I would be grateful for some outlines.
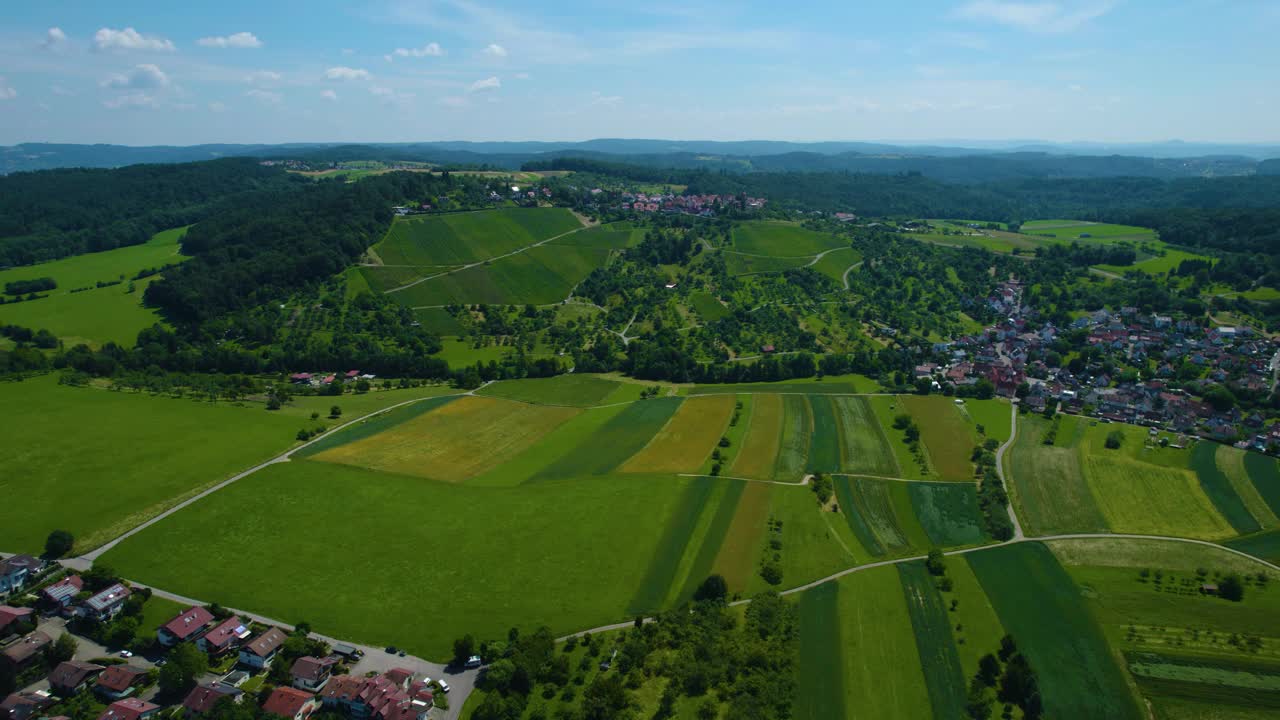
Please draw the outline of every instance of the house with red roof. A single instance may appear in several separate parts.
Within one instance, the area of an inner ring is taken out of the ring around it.
[[[49,675],[48,680],[50,687],[55,693],[64,698],[78,693],[94,681],[98,674],[104,671],[105,667],[100,665],[72,660],[59,663]]]
[[[108,666],[97,678],[93,691],[100,697],[109,701],[115,701],[128,697],[146,679],[147,671],[142,668],[126,664]]]
[[[213,708],[216,703],[224,698],[231,698],[232,702],[240,703],[244,696],[243,691],[231,686],[215,682],[196,686],[187,696],[182,703],[184,714],[188,717],[200,716]]]
[[[239,664],[254,669],[263,669],[272,662],[288,637],[283,631],[275,627],[271,627],[248,642],[239,649]]]
[[[291,720],[305,720],[320,706],[320,702],[313,694],[291,687],[281,687],[274,690],[262,706],[264,713],[277,716]]]
[[[0,605],[0,636],[3,636],[9,632],[9,628],[16,627],[22,623],[33,623],[35,619],[34,612],[31,608],[23,608],[11,607],[7,605]]]
[[[160,706],[135,698],[127,698],[111,703],[103,713],[98,716],[97,720],[146,720],[160,712]]]
[[[83,579],[78,575],[71,575],[57,582],[47,586],[40,591],[40,602],[43,607],[56,610],[60,610],[68,607],[83,588]]]
[[[238,617],[233,616],[220,623],[200,637],[196,642],[197,646],[203,651],[211,655],[220,655],[238,646],[249,637],[250,631]]]
[[[10,694],[0,702],[0,720],[26,720],[38,717],[42,710],[54,704],[55,700],[48,691],[38,691],[36,692],[23,692]]]
[[[214,621],[214,617],[208,609],[200,606],[192,606],[175,617],[157,630],[157,640],[161,646],[168,647],[198,638],[208,627]]]
[[[337,660],[331,657],[319,658],[308,656],[302,656],[295,661],[290,671],[293,687],[302,690],[317,692],[324,688],[330,677]]]

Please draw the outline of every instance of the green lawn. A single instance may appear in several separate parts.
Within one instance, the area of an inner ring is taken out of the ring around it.
[[[456,338],[442,338],[443,349],[438,356],[454,368],[466,367],[480,363],[488,363],[492,361],[500,361],[512,352],[512,347],[494,344],[483,344],[479,347],[475,347],[475,341]]]
[[[730,314],[730,310],[710,293],[698,291],[690,294],[690,303],[694,310],[702,317],[705,322],[713,322]]]
[[[1070,718],[1142,718],[1143,714],[1125,682],[1123,673],[1109,647],[1102,631],[1081,599],[1081,592],[1047,547],[1039,543],[1024,543],[975,552],[965,556],[995,608],[1000,620],[1037,672],[1047,717]]]
[[[623,619],[669,526],[679,526],[691,481],[645,477],[562,481],[507,488],[477,488],[302,460],[271,467],[134,536],[103,558],[127,577],[190,596],[255,611],[292,623],[305,618],[320,632],[379,645],[392,643],[428,658],[445,659],[455,636],[470,631],[482,637],[504,636],[508,627],[549,625],[557,635]],[[267,567],[288,568],[278,582],[262,583],[262,571]],[[336,534],[333,542],[310,542],[319,527]]]
[[[818,260],[813,269],[829,278],[842,287],[844,286],[845,271],[862,260],[861,253],[851,248],[840,248],[828,253]]]
[[[181,262],[189,258],[179,254],[179,243],[188,228],[182,227],[158,233],[145,244],[67,258],[37,265],[0,270],[0,286],[7,282],[52,276],[59,286],[42,299],[0,305],[0,324],[15,324],[34,329],[48,329],[69,346],[83,342],[95,347],[111,341],[132,346],[139,331],[160,321],[157,313],[141,304],[146,286],[160,276],[154,276],[134,282],[134,292],[129,293],[130,279],[141,270]],[[121,284],[97,289],[96,282],[117,282]],[[71,289],[92,288],[72,294]]]
[[[282,452],[293,444],[296,431],[309,422],[255,408],[59,385],[52,375],[15,383],[0,383],[0,402],[11,410],[0,416],[0,436],[5,437],[5,470],[0,476],[0,495],[22,499],[22,512],[11,513],[0,529],[0,545],[7,551],[39,551],[51,529],[66,529],[75,534],[80,551],[95,547],[201,489]]]

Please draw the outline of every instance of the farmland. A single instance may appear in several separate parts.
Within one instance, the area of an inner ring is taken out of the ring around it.
[[[96,347],[110,341],[131,345],[140,330],[160,321],[156,312],[141,305],[144,290],[157,276],[131,280],[140,271],[178,263],[188,259],[179,253],[179,244],[186,231],[185,227],[158,233],[145,244],[78,256],[36,265],[0,270],[0,286],[9,282],[44,277],[52,277],[59,286],[42,299],[0,305],[0,324],[16,324],[26,327],[47,329],[69,345],[83,342]],[[118,283],[99,288],[98,283]]]
[[[973,464],[970,459],[970,454],[977,441],[973,426],[960,412],[950,398],[939,396],[902,396],[901,400],[905,408],[911,415],[920,430],[922,441],[928,452],[932,469],[943,480],[970,480],[973,474]]]
[[[841,248],[826,253],[814,264],[813,269],[826,276],[842,286],[844,285],[844,277],[847,270],[861,261],[861,254],[851,248]]]
[[[1094,457],[1089,457],[1084,467],[1088,475],[1090,487],[1110,528],[1113,532],[1182,536],[1209,539],[1228,537],[1234,534],[1232,528],[1215,509],[1194,475],[1186,471]]]
[[[798,224],[778,222],[754,221],[740,224],[734,229],[732,249],[738,253],[779,258],[811,257],[824,251],[843,247],[847,243],[836,236],[802,228]]]
[[[835,582],[828,582],[803,594],[799,604],[800,622],[800,647],[801,669],[799,673],[799,689],[795,717],[801,720],[823,720],[847,717],[843,669],[844,653],[839,602],[840,584]]]
[[[594,269],[605,263],[610,251],[588,247],[540,245],[511,255],[453,272],[432,277],[403,290],[390,293],[390,297],[410,307],[435,306],[457,303],[519,304],[549,304],[564,300],[575,286]]]
[[[579,407],[587,407],[609,403],[612,394],[624,388],[635,388],[640,386],[620,383],[593,375],[567,374],[543,379],[528,379],[502,382],[480,389],[479,394],[530,403]]]
[[[732,251],[724,251],[724,257],[726,266],[730,275],[738,276],[765,273],[773,273],[808,265],[812,261],[812,257],[777,257],[753,255]]]
[[[504,209],[482,212],[435,215],[397,219],[383,240],[372,248],[386,266],[457,266],[486,260],[580,228],[581,224],[571,213],[562,209]]]
[[[620,468],[623,472],[672,473],[697,471],[710,454],[726,428],[734,408],[735,398],[731,396],[711,396],[686,400],[663,428],[653,438],[643,450],[635,455]]]
[[[844,460],[838,469],[847,472],[894,477],[902,474],[902,466],[896,458],[888,438],[871,405],[876,399],[857,397],[828,398],[814,397],[815,401],[832,401],[838,411],[840,436],[844,446]]]
[[[963,714],[967,696],[967,680],[962,669],[960,657],[952,637],[950,618],[941,593],[922,562],[911,562],[897,565],[934,717],[959,717]]]
[[[783,398],[775,394],[760,394],[751,396],[751,412],[747,420],[746,437],[727,474],[739,477],[772,479],[782,433],[783,421]]]

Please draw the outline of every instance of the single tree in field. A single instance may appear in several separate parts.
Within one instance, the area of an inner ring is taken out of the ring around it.
[[[1244,592],[1244,585],[1239,575],[1232,574],[1225,577],[1220,581],[1218,591],[1219,596],[1223,598],[1234,602],[1238,602],[1242,601]]]
[[[945,575],[946,571],[945,559],[941,549],[933,548],[928,553],[926,561],[926,567],[929,573],[935,576],[940,576]]]
[[[721,575],[717,574],[713,574],[705,579],[698,588],[692,598],[697,601],[722,601],[727,597],[728,593],[727,583]]]
[[[336,405],[332,405],[330,409],[329,418],[337,418],[341,416],[342,412],[340,406]]]
[[[45,550],[46,557],[53,559],[61,557],[70,552],[74,546],[74,538],[72,534],[65,530],[53,530],[46,539]]]

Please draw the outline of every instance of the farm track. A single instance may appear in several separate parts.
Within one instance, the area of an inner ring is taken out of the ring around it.
[[[1017,435],[1017,427],[1018,405],[1011,403],[1011,424],[1010,437],[997,450],[995,462],[997,475],[1005,489],[1006,496],[1010,498],[1007,508],[1014,530],[1014,541],[1024,538],[1025,534],[1015,511],[1013,498],[1009,493],[1010,485],[1006,479],[1003,464],[1003,459],[1006,452],[1013,444]]]
[[[584,226],[543,240],[517,249],[507,253],[453,268],[447,271],[424,277],[407,284],[386,290],[383,294],[385,295],[402,291],[428,281],[466,270],[475,267],[484,265],[504,258],[513,256],[534,248],[550,243],[556,240],[582,231],[589,228]]]

